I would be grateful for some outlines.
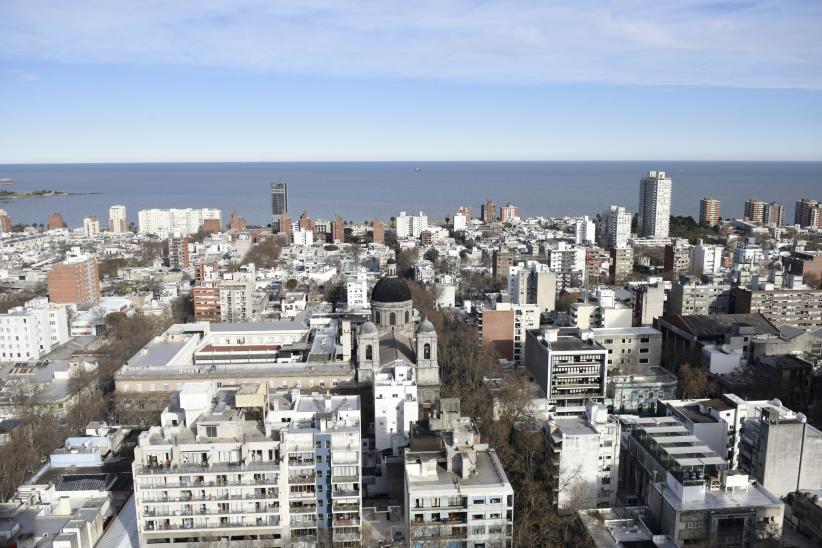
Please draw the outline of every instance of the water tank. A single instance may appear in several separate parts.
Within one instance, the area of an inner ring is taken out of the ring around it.
[[[806,415],[800,412],[796,414],[796,419],[801,423],[806,423],[807,421]]]
[[[782,407],[782,402],[778,399],[774,398],[776,399],[771,400],[769,403],[775,407]]]

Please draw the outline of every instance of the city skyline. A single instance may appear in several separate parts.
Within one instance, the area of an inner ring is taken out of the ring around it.
[[[822,24],[822,7],[814,3],[734,2],[685,2],[670,6],[649,2],[564,6],[522,3],[512,6],[458,1],[453,3],[367,8],[356,4],[319,2],[295,6],[217,2],[196,8],[160,2],[150,8],[90,3],[75,7],[28,2],[9,2],[0,7],[0,83],[3,88],[5,132],[0,139],[0,163],[162,161],[478,160],[625,159],[822,160],[822,40],[816,31]]]

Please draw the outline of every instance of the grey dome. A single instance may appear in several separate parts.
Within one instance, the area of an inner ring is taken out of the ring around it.
[[[374,323],[370,321],[366,321],[361,327],[360,334],[363,335],[374,334],[378,333],[378,329]]]
[[[435,333],[436,331],[435,327],[431,321],[426,318],[420,323],[419,328],[419,332],[424,333]]]
[[[380,279],[374,287],[371,296],[371,301],[381,303],[399,303],[412,300],[410,289],[405,281],[395,276],[387,276]]]

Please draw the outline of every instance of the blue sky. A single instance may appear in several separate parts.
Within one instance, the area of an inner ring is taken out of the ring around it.
[[[151,0],[141,2],[4,0],[0,7],[0,163],[34,162],[533,159],[777,159],[822,160],[822,2],[815,0],[764,0],[725,2],[636,0],[555,2],[442,0],[419,2],[204,0],[199,2]]]

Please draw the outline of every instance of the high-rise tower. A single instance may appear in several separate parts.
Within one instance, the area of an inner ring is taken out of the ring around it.
[[[288,208],[287,184],[284,182],[272,182],[271,185],[272,222],[272,231],[276,233],[282,232],[281,221]]]
[[[640,237],[651,238],[669,238],[669,232],[671,205],[672,182],[664,171],[650,171],[647,176],[642,178],[640,183],[639,206],[637,232]]]

